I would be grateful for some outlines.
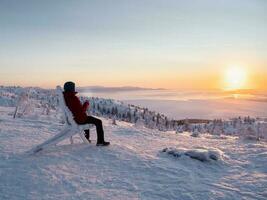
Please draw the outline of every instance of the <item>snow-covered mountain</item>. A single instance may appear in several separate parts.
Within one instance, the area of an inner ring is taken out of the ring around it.
[[[0,199],[18,200],[39,199],[101,199],[143,199],[147,200],[162,199],[200,200],[215,199],[245,199],[252,200],[256,199],[263,200],[267,198],[267,172],[266,168],[267,158],[267,145],[265,141],[221,135],[214,135],[203,133],[196,136],[188,132],[182,132],[178,134],[174,131],[160,131],[128,122],[118,121],[114,124],[112,119],[102,117],[106,138],[112,144],[108,147],[95,147],[95,130],[91,129],[91,136],[93,140],[91,144],[83,144],[79,137],[74,138],[74,144],[70,144],[69,140],[65,140],[56,146],[33,155],[29,155],[25,152],[56,134],[63,128],[60,110],[50,110],[50,112],[43,112],[43,107],[35,107],[33,112],[13,118],[15,107],[4,107],[0,106]]]
[[[80,92],[111,92],[115,92],[128,91],[132,91],[149,90],[166,90],[163,88],[149,88],[137,87],[129,86],[117,87],[113,87],[97,86],[88,86],[86,87],[79,87],[76,89]]]
[[[46,90],[39,88],[0,87],[0,199],[134,199],[221,199],[266,199],[267,177],[266,164],[267,160],[266,127],[266,119],[252,118],[248,117],[244,118],[205,120],[193,119],[179,120],[169,119],[163,115],[135,105],[129,105],[119,101],[94,97],[81,97],[82,101],[89,99],[91,105],[90,112],[103,120],[106,139],[112,143],[108,148],[96,147],[94,143],[96,138],[95,129],[90,130],[93,143],[84,145],[78,136],[74,138],[75,144],[70,144],[69,140],[65,140],[58,145],[34,155],[30,155],[25,152],[58,133],[63,128],[62,115],[61,111],[58,107],[57,97],[54,90]]]
[[[171,119],[161,113],[155,112],[143,107],[125,103],[117,100],[94,97],[90,97],[80,96],[81,101],[89,100],[90,104],[89,114],[113,120],[113,124],[117,121],[122,121],[129,122],[135,125],[152,129],[157,129],[161,131],[176,131],[177,133],[186,131],[190,132],[196,136],[200,133],[207,133],[215,135],[225,134],[226,135],[235,135],[248,137],[252,137],[258,139],[267,139],[267,118],[263,118],[241,117],[229,119],[216,119],[212,120],[198,119],[187,119],[181,120]],[[6,87],[1,86],[0,89],[0,106],[13,106],[18,108],[13,115],[19,117],[22,115],[32,115],[36,109],[41,110],[39,114],[48,114],[52,111],[58,110],[58,103],[55,90],[49,90],[38,88]]]

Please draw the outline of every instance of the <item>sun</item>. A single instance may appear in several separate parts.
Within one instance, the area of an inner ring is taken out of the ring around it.
[[[225,89],[228,90],[233,90],[242,89],[244,88],[246,83],[247,74],[246,69],[238,66],[231,66],[227,68],[225,72]]]

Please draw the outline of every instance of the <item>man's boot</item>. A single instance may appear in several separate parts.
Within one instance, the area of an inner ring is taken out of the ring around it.
[[[104,142],[97,142],[96,146],[106,146],[110,145],[110,142],[102,141]]]

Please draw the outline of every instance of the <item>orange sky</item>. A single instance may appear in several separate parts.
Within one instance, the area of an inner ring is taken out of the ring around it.
[[[145,1],[132,1],[124,0],[105,4],[101,1],[68,1],[63,3],[59,1],[40,2],[34,1],[30,3],[22,2],[13,3],[8,1],[0,3],[0,27],[4,29],[0,33],[0,85],[37,86],[51,88],[70,80],[75,81],[78,86],[100,85],[105,86],[131,86],[180,89],[215,89],[244,88],[267,90],[267,42],[266,15],[267,1],[256,1],[231,0],[217,1],[212,0],[202,1],[168,1],[154,0],[152,5]],[[225,74],[230,65],[242,69],[237,72],[232,72],[226,76]],[[242,74],[245,70],[245,79]]]
[[[25,76],[25,75],[18,73],[13,76],[14,80],[11,79],[5,80],[5,77],[1,77],[0,84],[5,85],[37,86],[48,88],[53,88],[57,85],[62,84],[66,81],[71,80],[80,86],[98,85],[107,86],[133,86],[146,87],[159,88],[182,89],[225,89],[229,84],[226,79],[225,72],[226,67],[224,68],[218,68],[217,71],[215,67],[207,70],[201,70],[192,68],[188,70],[178,68],[176,70],[172,67],[158,70],[151,73],[147,71],[141,71],[129,69],[130,70],[124,69],[122,72],[101,70],[92,72],[91,70],[74,70],[74,72],[62,72],[55,69],[51,74],[48,72],[40,72],[37,70]],[[251,69],[247,70],[245,83],[240,87],[235,89],[252,89],[267,90],[267,86],[266,82],[267,78],[267,73]]]

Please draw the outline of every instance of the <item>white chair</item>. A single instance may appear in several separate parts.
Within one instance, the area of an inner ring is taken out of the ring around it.
[[[61,141],[67,138],[71,138],[70,139],[71,144],[73,144],[73,140],[72,136],[73,136],[78,133],[84,143],[89,143],[89,141],[85,138],[84,134],[84,130],[86,130],[90,128],[88,124],[82,125],[77,124],[74,120],[73,117],[72,113],[67,107],[63,96],[63,92],[60,86],[57,86],[56,90],[59,102],[60,107],[62,110],[65,123],[65,126],[61,132],[39,145],[30,150],[30,153],[36,153],[43,150],[43,149],[47,149],[49,147],[57,144]]]

